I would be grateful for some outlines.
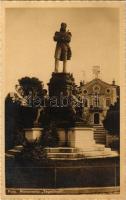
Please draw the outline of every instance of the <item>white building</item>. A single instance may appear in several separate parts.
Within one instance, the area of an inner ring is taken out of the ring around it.
[[[108,109],[111,104],[114,104],[119,96],[119,86],[115,84],[115,81],[112,81],[112,84],[105,82],[98,77],[99,70],[96,70],[95,73],[95,78],[89,82],[85,83],[82,81],[80,84],[80,85],[79,89],[85,101],[85,111],[89,117],[89,120],[90,124],[95,125],[97,124],[102,125],[102,122],[106,115]]]

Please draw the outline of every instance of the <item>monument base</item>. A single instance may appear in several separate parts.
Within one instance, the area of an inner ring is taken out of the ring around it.
[[[62,128],[58,128],[58,132],[59,142],[58,146],[72,147],[76,148],[80,148],[82,149],[86,147],[90,147],[94,145],[95,144],[93,128],[85,127],[75,127],[73,128],[66,129]]]
[[[97,144],[95,143],[94,134],[93,128],[87,127],[72,127],[74,128],[70,128],[67,130],[60,128],[58,129],[59,143],[58,147],[52,147],[54,148],[47,147],[46,149],[47,153],[47,157],[50,159],[59,160],[73,160],[89,158],[95,158],[114,157],[118,157],[118,152],[112,151],[111,148],[106,148],[105,145]]]

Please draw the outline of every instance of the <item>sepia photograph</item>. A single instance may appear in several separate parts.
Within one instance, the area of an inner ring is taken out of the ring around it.
[[[4,104],[4,134],[5,184],[5,195],[12,198],[24,195],[35,197],[38,195],[46,195],[47,199],[50,195],[85,195],[120,195],[120,167],[121,147],[120,143],[121,139],[120,107],[121,77],[121,58],[120,54],[121,50],[121,17],[121,10],[120,6],[113,4],[108,5],[97,4],[81,6],[66,4],[63,6],[53,3],[52,6],[34,6],[29,3],[25,6],[5,6],[5,51]]]

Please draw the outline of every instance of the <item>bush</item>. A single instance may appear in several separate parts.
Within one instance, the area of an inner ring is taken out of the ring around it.
[[[106,118],[104,119],[103,123],[104,127],[108,132],[110,134],[115,135],[119,135],[120,131],[120,106],[119,99],[117,99],[117,101],[113,106],[112,104],[107,112]]]
[[[59,138],[58,135],[56,125],[52,122],[49,126],[44,128],[43,133],[41,140],[42,147],[43,146],[44,146],[47,147],[45,146],[53,147],[58,145]]]
[[[27,141],[26,140],[23,146],[24,146],[24,147],[22,151],[18,156],[18,159],[23,160],[29,160],[34,161],[45,160],[47,158],[47,154],[46,151],[43,146],[39,144],[37,140],[33,142],[32,143]]]

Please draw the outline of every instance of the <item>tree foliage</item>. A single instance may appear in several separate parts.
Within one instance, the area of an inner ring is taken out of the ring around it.
[[[16,85],[16,89],[17,91],[23,98],[27,99],[29,99],[27,98],[31,96],[31,100],[34,101],[35,99],[38,100],[35,98],[40,98],[40,100],[43,96],[44,91],[43,90],[43,82],[41,82],[38,78],[34,77],[30,78],[31,77],[24,77],[20,79],[19,78],[18,83],[20,84]]]
[[[56,126],[57,125],[53,122],[51,123],[47,126],[44,128],[41,140],[41,145],[47,147],[47,146],[54,147],[52,146],[57,146],[59,141],[59,138]]]
[[[5,131],[6,149],[12,148],[15,145],[22,144],[22,143],[24,139],[24,128],[31,127],[29,128],[33,127],[33,122],[35,119],[37,115],[37,112],[38,106],[32,106],[37,104],[33,104],[33,101],[29,107],[28,101],[24,106],[23,102],[24,103],[23,99],[27,98],[30,93],[31,93],[32,101],[36,100],[35,97],[39,98],[41,100],[43,96],[44,92],[43,88],[43,84],[38,78],[32,77],[33,78],[28,77],[24,77],[18,80],[19,84],[17,86],[16,84],[16,89],[17,93],[11,94],[10,92],[7,96],[5,100]],[[38,105],[40,106],[41,102],[36,105]],[[18,92],[18,96],[17,94]]]
[[[44,98],[45,92],[44,85],[43,87],[43,82],[38,79],[39,78],[33,77],[24,77],[18,80],[19,84],[15,86],[18,93],[23,98],[22,101],[21,115],[24,122],[23,121],[25,129],[26,128],[30,128],[34,126],[34,123],[37,118],[39,121],[38,120],[38,124],[39,122],[41,127],[41,123],[40,121],[41,115],[38,119],[38,115],[39,107],[40,109],[43,105]],[[42,115],[42,112],[41,113]]]
[[[20,100],[19,102],[18,98],[14,99],[14,96],[17,96],[15,93],[13,97],[12,97],[8,94],[5,100],[5,136],[6,146],[6,150],[12,148],[14,145],[18,145],[22,143],[24,138],[23,129],[23,122],[21,118],[20,111],[21,113],[21,109]]]
[[[110,105],[109,110],[107,112],[106,118],[104,119],[103,124],[105,129],[111,134],[115,135],[119,135],[120,131],[120,103],[119,98],[118,98],[114,105]]]
[[[23,147],[24,147],[22,151],[19,155],[18,154],[16,158],[21,160],[22,162],[22,158],[24,160],[30,161],[28,160],[35,161],[42,161],[43,159],[47,159],[47,154],[45,148],[44,150],[44,146],[40,145],[40,143],[36,140],[33,142],[32,143],[27,141],[26,139],[23,145]]]

